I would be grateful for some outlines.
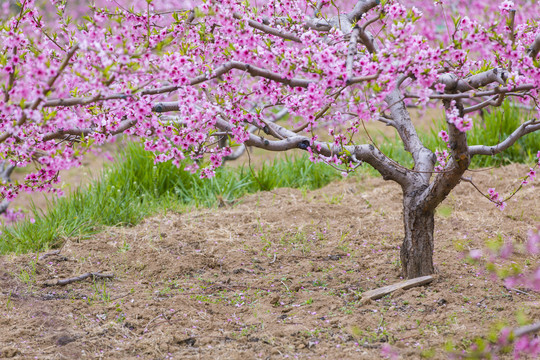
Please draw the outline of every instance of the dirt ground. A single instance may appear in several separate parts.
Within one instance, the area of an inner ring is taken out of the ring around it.
[[[428,349],[435,349],[434,358],[446,358],[442,345],[451,340],[460,349],[467,348],[476,336],[485,336],[496,322],[503,321],[515,327],[517,312],[532,320],[540,318],[540,294],[528,291],[522,293],[506,290],[501,282],[484,273],[482,265],[468,265],[454,245],[458,241],[470,249],[482,248],[486,239],[498,236],[524,242],[527,231],[540,222],[538,187],[527,186],[511,200],[506,211],[501,212],[484,199],[467,183],[460,184],[440,208],[436,220],[435,260],[438,272],[434,282],[426,286],[398,292],[377,301],[361,301],[362,292],[400,281],[399,248],[402,239],[401,194],[398,186],[379,178],[353,177],[314,191],[283,189],[255,194],[218,208],[158,215],[132,228],[111,227],[91,238],[68,240],[58,253],[40,259],[41,254],[0,256],[0,357],[28,359],[139,359],[272,359],[277,358],[380,359],[382,345],[390,343],[402,358],[416,359]],[[470,173],[480,187],[496,186],[503,193],[509,192],[528,167],[513,165],[507,168]],[[114,273],[114,278],[78,281],[64,286],[42,286],[45,282],[77,276],[88,272]],[[539,259],[516,254],[516,261],[537,264]]]

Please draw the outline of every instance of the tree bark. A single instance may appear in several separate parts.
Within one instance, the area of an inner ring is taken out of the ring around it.
[[[434,211],[430,210],[426,210],[414,204],[414,197],[410,195],[404,195],[404,204],[403,213],[405,234],[400,254],[403,276],[410,279],[423,276],[429,275],[434,273],[433,259],[434,243]]]

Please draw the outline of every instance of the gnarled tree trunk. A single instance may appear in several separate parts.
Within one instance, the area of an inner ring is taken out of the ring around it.
[[[403,215],[405,235],[400,252],[403,276],[408,278],[412,278],[429,275],[434,272],[433,258],[434,244],[434,212],[429,210],[427,212],[418,206],[410,206],[414,202],[412,196],[404,195],[404,204]]]

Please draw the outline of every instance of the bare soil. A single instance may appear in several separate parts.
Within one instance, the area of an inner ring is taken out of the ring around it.
[[[436,280],[428,285],[394,293],[378,301],[362,301],[361,292],[400,281],[399,248],[402,237],[401,192],[398,186],[379,178],[353,177],[314,191],[283,189],[255,194],[221,207],[155,216],[132,228],[111,227],[91,238],[68,240],[59,253],[40,259],[38,254],[0,257],[0,357],[52,359],[138,359],[278,359],[282,358],[381,359],[381,346],[389,342],[405,359],[417,359],[427,349],[435,348],[434,359],[447,358],[442,348],[447,341],[453,341],[461,349],[467,348],[476,336],[485,336],[498,320],[516,326],[516,313],[521,312],[530,320],[540,319],[540,294],[527,290],[520,292],[510,291],[482,270],[484,266],[468,264],[454,245],[458,241],[468,249],[482,248],[486,239],[500,236],[523,243],[527,232],[540,222],[538,188],[527,186],[511,200],[503,213],[481,196],[467,183],[460,184],[440,208],[436,220],[435,260],[437,269]],[[503,193],[509,192],[529,168],[512,164],[508,167],[469,174],[482,189],[493,185]],[[73,277],[87,272],[114,274],[114,279],[89,279],[64,286],[42,286],[46,281]],[[540,260],[519,252],[514,260],[535,265]]]

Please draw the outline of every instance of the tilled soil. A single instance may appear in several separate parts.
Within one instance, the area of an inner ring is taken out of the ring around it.
[[[399,246],[402,240],[401,189],[396,185],[378,178],[357,177],[333,183],[317,191],[282,189],[247,196],[234,203],[211,209],[194,209],[190,212],[161,214],[131,228],[112,227],[95,236],[69,239],[58,253],[0,256],[0,357],[51,359],[97,358],[116,359],[272,359],[277,358],[380,359],[383,345],[388,344],[403,358],[417,359],[431,349],[433,358],[446,358],[443,347],[450,340],[459,349],[467,349],[476,336],[486,336],[491,328],[500,320],[517,327],[516,313],[532,321],[540,319],[540,294],[522,288],[519,292],[507,290],[501,282],[483,271],[483,263],[469,264],[454,244],[459,243],[467,249],[482,249],[487,239],[500,237],[522,243],[528,231],[540,222],[540,200],[537,187],[527,186],[512,199],[504,213],[498,210],[467,183],[460,184],[440,208],[436,220],[435,260],[437,269],[436,280],[428,285],[394,293],[378,301],[362,300],[362,292],[400,281]],[[469,174],[482,190],[494,186],[503,193],[509,193],[527,172],[528,167],[513,165],[508,167]],[[66,285],[44,286],[46,282],[77,276],[88,272],[115,275],[112,279],[89,278]],[[513,260],[533,266],[540,260],[518,251]]]

